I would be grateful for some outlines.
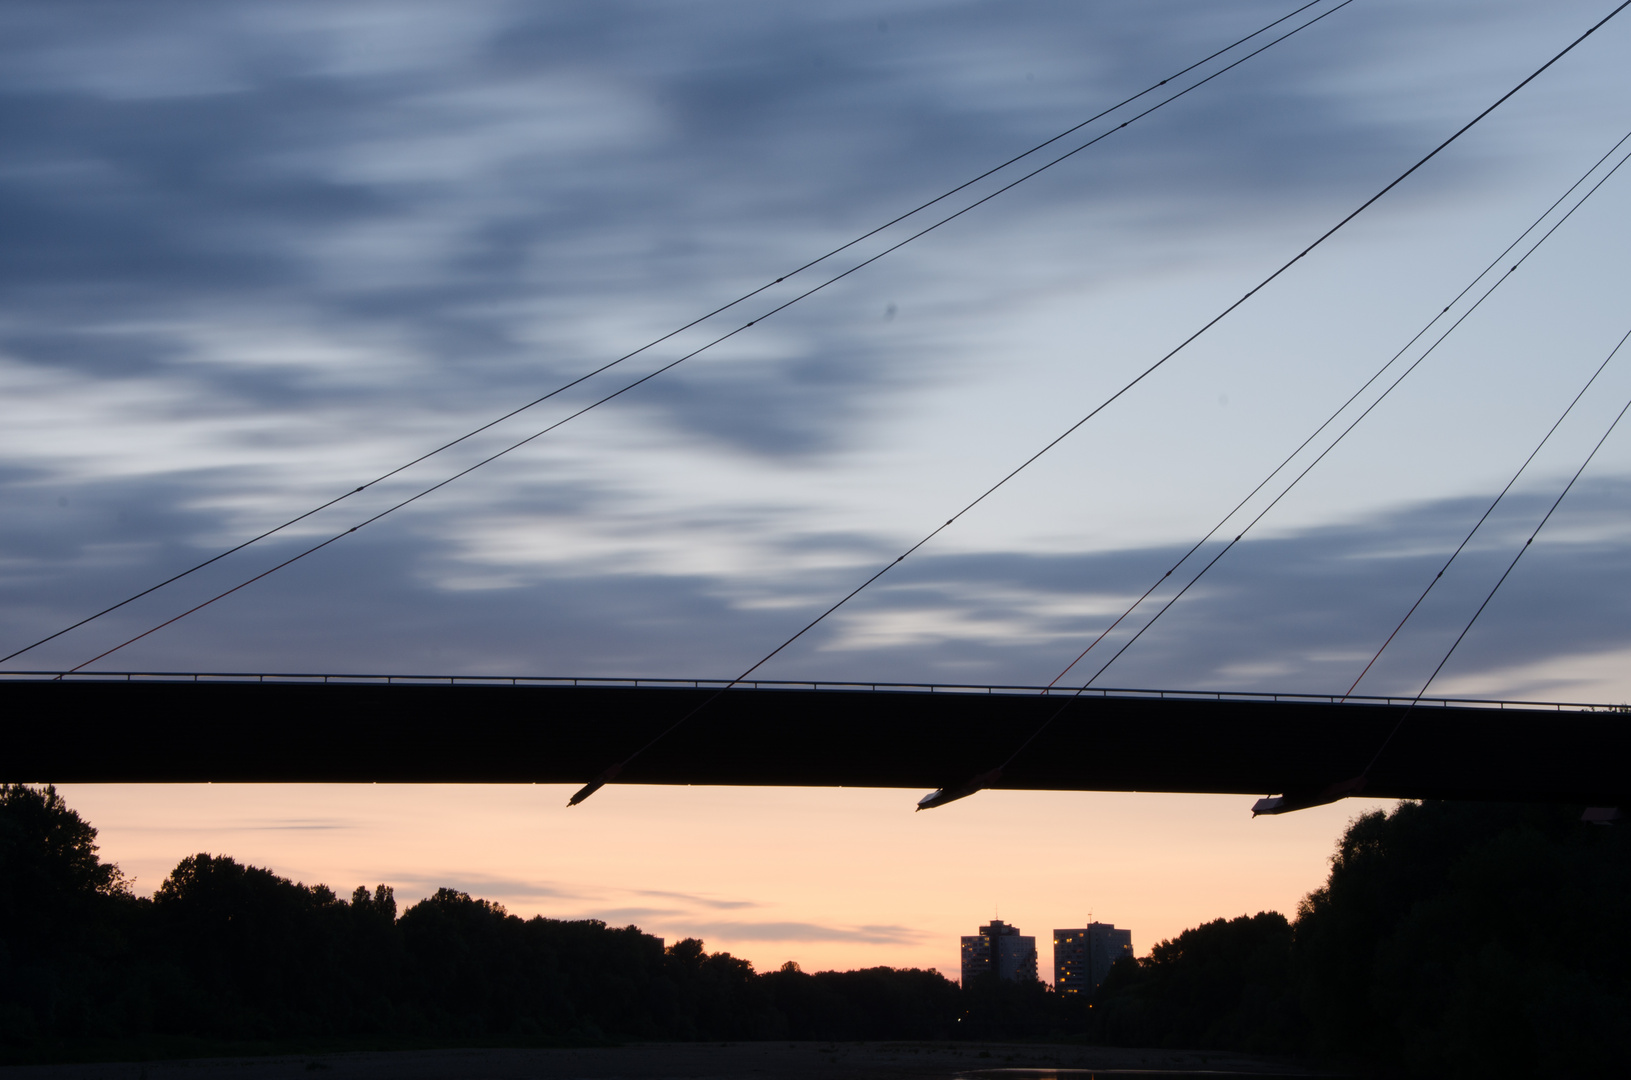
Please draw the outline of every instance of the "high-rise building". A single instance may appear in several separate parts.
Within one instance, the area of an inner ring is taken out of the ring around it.
[[[966,987],[979,975],[988,972],[995,972],[999,978],[1010,981],[1034,981],[1038,979],[1035,937],[1021,935],[1018,928],[994,919],[990,924],[980,927],[978,935],[961,937],[962,984]]]
[[[1113,924],[1090,922],[1087,927],[1075,929],[1057,929],[1053,931],[1054,957],[1054,985],[1057,993],[1092,995],[1103,982],[1115,960],[1123,956],[1134,956],[1130,930],[1116,928]]]

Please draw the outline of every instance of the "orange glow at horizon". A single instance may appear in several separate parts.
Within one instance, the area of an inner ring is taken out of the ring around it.
[[[347,896],[356,885],[390,884],[400,909],[445,885],[503,903],[514,915],[601,919],[675,940],[692,935],[768,970],[792,959],[809,971],[877,966],[930,967],[958,976],[958,938],[996,915],[1037,939],[1039,974],[1051,982],[1051,931],[1096,919],[1132,930],[1136,953],[1203,921],[1273,909],[1292,916],[1301,897],[1323,883],[1336,839],[1354,816],[1387,800],[1353,800],[1274,818],[1252,819],[1244,796],[988,791],[935,811],[913,813],[917,791],[866,789],[671,788],[614,785],[567,812],[568,786],[248,785],[63,785],[60,792],[100,833],[101,855],[133,876],[137,892],[150,895],[180,858],[198,852],[225,855]]]

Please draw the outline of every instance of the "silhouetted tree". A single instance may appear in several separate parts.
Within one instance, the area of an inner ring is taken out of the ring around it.
[[[443,1035],[476,1036],[498,1034],[518,1036],[599,1040],[611,1037],[675,1037],[685,1026],[667,970],[661,941],[634,928],[614,929],[597,920],[565,922],[537,917],[526,920],[508,914],[501,905],[444,888],[407,910],[398,923],[409,965],[406,1002],[421,1029]]]
[[[1004,980],[993,972],[983,972],[962,987],[962,1013],[957,1036],[968,1039],[1033,1039],[1064,1034],[1066,1003],[1045,984],[1034,979]]]
[[[1435,1077],[1580,1076],[1617,1074],[1631,1038],[1631,831],[1581,825],[1578,808],[1428,802],[1403,804],[1390,813],[1372,812],[1355,821],[1339,844],[1328,883],[1304,900],[1296,926],[1295,972],[1317,1052],[1358,1056],[1410,1074]]]
[[[101,862],[97,855],[96,830],[65,804],[53,786],[0,785],[0,946],[11,963],[30,963],[42,957],[85,945],[84,936],[105,919],[109,901],[130,896],[127,881],[116,865]]]
[[[122,999],[124,983],[121,964],[136,903],[119,868],[97,858],[96,830],[69,808],[52,786],[0,785],[0,1044],[14,1045],[99,1036],[130,1004]]]
[[[1301,1020],[1291,992],[1290,965],[1293,929],[1279,912],[1262,912],[1255,916],[1209,922],[1156,945],[1147,959],[1118,959],[1099,992],[1094,1011],[1097,1032],[1107,1041],[1121,1044],[1205,1049],[1222,1048],[1262,1052],[1284,1050],[1300,1044]]]
[[[707,954],[703,941],[687,938],[668,948],[666,955],[667,965],[679,993],[681,1036],[685,1038],[711,1038],[748,1039],[778,1036],[782,1025],[777,1023],[764,989],[755,977],[751,962],[724,953]]]
[[[760,977],[777,1012],[785,1019],[785,1037],[797,1039],[852,1040],[951,1038],[957,1035],[962,1002],[958,986],[937,971],[880,967],[845,972],[831,971],[808,974],[792,963]]]
[[[1328,882],[1303,901],[1295,924],[1272,912],[1205,923],[1157,945],[1146,959],[1117,961],[1094,1001],[988,975],[960,989],[935,971],[881,969],[807,974],[793,964],[759,976],[748,962],[688,938],[669,946],[634,927],[512,916],[501,905],[446,888],[400,913],[388,886],[358,887],[347,899],[220,855],[183,858],[151,900],[134,897],[117,867],[98,859],[95,831],[50,788],[0,785],[0,1050],[14,1060],[82,1055],[95,1046],[221,1049],[209,1040],[273,1040],[376,1036],[467,1040],[1028,1038],[1081,1037],[1168,1047],[1301,1051],[1364,1062],[1387,1071],[1432,1077],[1583,1076],[1617,1073],[1631,1029],[1631,831],[1582,826],[1574,809],[1413,802],[1356,818],[1339,843]]]
[[[170,1032],[208,1031],[234,1038],[263,1039],[291,1035],[330,1034],[355,1027],[355,976],[342,965],[350,924],[347,907],[327,886],[308,887],[226,857],[197,854],[182,860],[158,889],[153,902],[159,952],[155,959],[171,971],[159,1026]]]
[[[1205,924],[1159,945],[1135,966],[1119,962],[1100,991],[1092,1029],[1112,1042],[1245,1050],[1310,1051],[1320,1056],[1356,1060],[1392,1073],[1433,1077],[1582,1076],[1617,1073],[1631,1033],[1631,830],[1594,828],[1579,822],[1579,808],[1427,802],[1401,804],[1390,813],[1372,812],[1355,819],[1339,843],[1328,882],[1305,898],[1293,925],[1274,913]]]

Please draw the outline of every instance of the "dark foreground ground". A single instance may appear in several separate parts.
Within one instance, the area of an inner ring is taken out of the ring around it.
[[[603,1048],[537,1049],[479,1049],[372,1052],[139,1062],[0,1067],[4,1080],[287,1080],[637,1080],[909,1080],[966,1076],[974,1080],[1037,1080],[1070,1070],[1078,1078],[1122,1075],[1268,1077],[1326,1076],[1288,1061],[1233,1054],[1068,1046],[960,1043],[779,1043],[645,1044]]]

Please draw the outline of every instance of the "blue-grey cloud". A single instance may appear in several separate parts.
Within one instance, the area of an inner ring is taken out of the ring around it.
[[[805,922],[745,921],[666,924],[666,929],[707,940],[713,938],[734,942],[850,942],[870,944],[911,944],[929,935],[909,927],[893,925],[833,926]]]
[[[1291,5],[1171,2],[1154,23],[1147,7],[1036,3],[1013,9],[949,2],[783,9],[746,4],[374,9],[364,5],[18,3],[0,13],[0,120],[8,134],[0,193],[0,360],[29,388],[9,427],[47,411],[71,439],[13,448],[0,468],[0,633],[19,645],[190,564],[282,507],[299,509],[458,429],[683,320],[1057,129]],[[970,285],[938,274],[938,263],[1019,236],[1056,237],[1085,220],[1141,238],[1114,251],[1208,238],[1313,202],[1322,221],[1371,191],[1441,132],[1460,101],[1416,109],[1390,58],[1459,33],[1467,14],[1380,2],[1353,8],[935,239],[927,248],[758,329],[708,363],[662,378],[618,405],[631,430],[677,434],[742,457],[816,468],[907,395],[943,387],[936,318],[1005,287],[1030,292],[1060,267],[1009,256]],[[711,524],[805,570],[746,574],[568,557],[542,566],[473,557],[444,522],[478,510],[443,494],[118,655],[116,667],[732,676],[899,548],[862,526],[765,519],[732,507]],[[1104,676],[1107,683],[1336,690],[1471,508],[1452,499],[1361,522],[1248,543]],[[1075,554],[924,552],[764,673],[789,677],[1032,683],[1045,681],[1099,629],[1109,599],[1136,592],[1175,555],[1167,547]],[[1573,539],[1532,555],[1455,664],[1472,672],[1625,644],[1615,543]],[[69,666],[300,549],[293,539],[269,543],[29,656],[28,666]],[[570,521],[627,511],[616,482],[581,473],[541,479],[496,467],[479,509]],[[1406,690],[1468,599],[1450,581],[1366,686]],[[1430,201],[1496,178],[1513,159],[1488,150],[1436,164],[1407,197]],[[1493,61],[1473,79],[1441,75],[1468,98],[1511,83]],[[1481,8],[1477,20],[1520,29],[1538,16],[1513,3]],[[1606,515],[1619,488],[1598,484],[1572,504]],[[630,511],[627,531],[661,535],[674,521]],[[694,334],[642,361],[644,370],[702,339]],[[1099,234],[1069,240],[1093,256]]]
[[[426,570],[446,561],[422,536],[383,532],[327,559],[298,564],[274,587],[255,586],[120,655],[123,670],[333,670],[336,655],[358,672],[724,677],[741,669],[869,572],[852,560],[864,537],[834,537],[835,566],[760,584],[756,596],[785,594],[786,605],[738,604],[729,579],[704,575],[537,573],[506,589],[446,589]],[[1343,692],[1488,503],[1469,497],[1423,503],[1347,526],[1324,526],[1243,542],[1100,678],[1096,686]],[[1177,546],[1063,555],[1025,553],[919,554],[760,673],[767,678],[1037,685],[1050,679],[1182,553]],[[1628,481],[1586,479],[1576,488],[1446,668],[1446,677],[1487,681],[1491,693],[1550,697],[1557,689],[1542,676],[1515,685],[1501,672],[1631,646],[1630,567],[1619,510],[1631,493]],[[1539,491],[1510,497],[1361,686],[1361,693],[1414,693],[1540,517],[1550,497]],[[8,641],[81,612],[152,569],[145,557],[121,562],[116,544],[57,554],[32,543],[26,520],[0,533],[11,571],[10,603],[0,619]],[[40,650],[38,664],[79,659],[188,601],[180,597],[141,605]],[[1145,608],[1093,652],[1071,677],[1084,680],[1155,609]],[[109,533],[118,528],[115,516],[76,491],[66,509],[47,501],[36,512],[98,514]],[[686,903],[722,906],[739,902],[690,897]],[[275,547],[254,566],[276,561]]]
[[[314,818],[280,817],[217,822],[210,826],[203,826],[193,823],[182,825],[126,825],[121,827],[126,831],[141,833],[185,833],[195,836],[202,832],[275,831],[337,831],[357,828],[362,823],[354,819],[328,817]]]
[[[233,413],[372,400],[376,409],[509,404],[658,331],[1060,128],[1285,7],[1175,2],[1154,36],[1145,13],[1039,2],[1012,16],[949,1],[880,12],[874,4],[802,12],[733,2],[682,8],[614,2],[591,10],[415,7],[385,21],[365,6],[150,5],[114,16],[100,3],[14,4],[0,20],[0,115],[7,116],[7,167],[0,175],[0,274],[10,300],[0,306],[0,350],[18,362],[104,379],[183,378],[199,408]],[[1384,162],[1391,169],[1418,141],[1415,122],[1365,117],[1318,87],[1334,58],[1356,66],[1387,47],[1388,22],[1346,12],[965,224],[963,236],[1041,226],[1064,208],[1166,197],[1170,228],[1193,232],[1228,204],[1259,214]],[[754,453],[803,453],[830,447],[870,397],[921,372],[866,327],[884,303],[866,287],[780,317],[781,340],[743,339],[756,362],[722,377],[705,367],[664,378],[631,400],[667,422]],[[299,365],[221,363],[197,337],[200,323],[251,336],[267,324],[303,327],[318,337],[362,337],[428,365],[420,377],[338,386]],[[590,321],[622,324],[589,345]]]
[[[551,883],[489,875],[464,873],[427,873],[402,871],[385,875],[387,883],[403,893],[429,895],[442,888],[448,888],[481,898],[528,902],[547,900],[580,900],[583,893],[570,887]]]
[[[1346,691],[1485,508],[1488,498],[1469,497],[1422,504],[1355,524],[1322,527],[1242,543],[1153,625],[1095,684],[1106,687],[1151,687],[1327,693]],[[1092,591],[1127,602],[1157,580],[1183,551],[1164,548],[1075,557],[983,555],[924,560],[867,604],[871,611],[924,610],[924,636],[904,642],[901,652],[940,653],[931,671],[967,670],[972,681],[1046,682],[1107,626],[1110,615],[1049,615],[1040,600]],[[1492,692],[1547,697],[1559,685],[1540,676],[1516,685],[1502,672],[1631,646],[1631,612],[1617,583],[1631,580],[1631,559],[1618,509],[1631,487],[1621,480],[1580,484],[1518,566],[1444,669],[1446,678],[1486,680]],[[1544,513],[1553,496],[1538,492],[1509,498],[1442,580],[1360,687],[1359,693],[1406,694],[1418,692]],[[1076,685],[1090,676],[1177,590],[1170,584],[1072,671]],[[977,628],[1006,621],[1024,632],[1007,641],[978,633]],[[1186,581],[1222,544],[1215,541],[1173,579]],[[1042,611],[1029,618],[1015,618],[1027,599]],[[860,630],[868,616],[852,616]],[[977,631],[958,633],[960,622]],[[1120,602],[1104,606],[1119,615]]]
[[[637,906],[627,906],[589,909],[584,917],[597,919],[610,925],[633,925],[643,923],[650,925],[654,919],[664,921],[687,913],[681,909]]]
[[[746,900],[727,900],[687,893],[657,890],[637,890],[637,895],[674,900],[693,906],[719,910],[735,910],[760,906],[759,902]]]
[[[353,820],[329,818],[275,818],[239,825],[235,828],[253,831],[336,831],[354,828],[357,823]]]

